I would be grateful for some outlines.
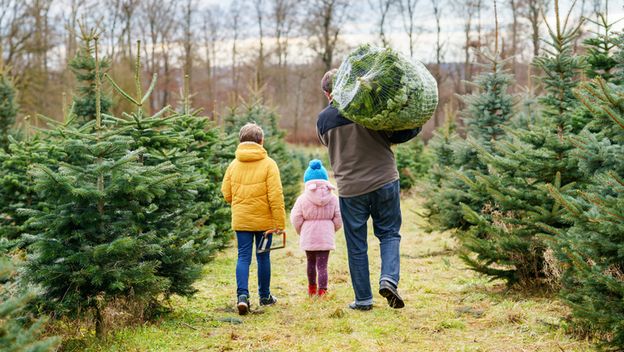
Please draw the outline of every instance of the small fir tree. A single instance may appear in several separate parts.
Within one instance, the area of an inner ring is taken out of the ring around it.
[[[583,133],[575,139],[580,168],[590,181],[588,188],[568,195],[557,191],[554,187],[550,188],[553,197],[562,203],[567,211],[566,219],[574,225],[566,231],[551,230],[556,234],[553,246],[563,268],[561,296],[572,306],[574,321],[584,327],[588,327],[606,338],[605,348],[612,350],[624,350],[624,237],[624,158],[624,88],[620,80],[610,84],[600,77],[594,81],[585,83],[577,90],[577,95],[587,109],[597,117]],[[624,50],[621,34],[615,41],[619,45],[617,59]],[[605,125],[604,117],[608,118],[616,129],[609,128],[597,129]]]
[[[34,299],[35,295],[31,292],[20,292],[17,286],[17,274],[14,265],[8,257],[2,252],[0,252],[0,350],[6,352],[41,352],[52,351],[59,343],[59,339],[55,337],[42,338],[41,334],[44,327],[45,320],[41,319],[37,320],[32,317],[28,312],[27,305]]]
[[[433,140],[432,145],[439,157],[437,169],[433,174],[433,181],[428,192],[426,207],[429,209],[430,220],[435,227],[441,230],[457,228],[463,229],[468,225],[463,216],[462,204],[476,211],[480,211],[488,200],[489,196],[483,187],[469,187],[466,183],[473,183],[475,173],[488,173],[487,165],[478,158],[475,144],[488,152],[492,152],[492,143],[505,138],[505,127],[513,117],[514,98],[508,91],[513,79],[505,70],[505,62],[500,59],[496,48],[494,54],[480,53],[484,61],[484,70],[475,80],[473,84],[476,88],[473,93],[462,97],[466,107],[462,114],[470,143],[447,132],[447,138]]]
[[[571,117],[579,105],[572,91],[578,83],[578,75],[584,69],[583,60],[572,52],[573,43],[581,26],[567,27],[570,18],[560,21],[558,1],[555,0],[556,28],[548,27],[550,39],[544,49],[545,54],[537,58],[534,64],[545,74],[541,78],[546,94],[539,99],[542,109],[540,125],[529,125],[529,129],[510,130],[511,141],[495,142],[493,152],[475,145],[479,150],[479,156],[491,171],[487,173],[476,173],[471,188],[478,192],[487,191],[493,200],[480,211],[464,206],[465,217],[472,225],[469,230],[461,234],[464,261],[474,270],[496,278],[506,279],[509,284],[520,282],[532,282],[545,276],[544,252],[546,248],[544,227],[564,229],[569,226],[562,217],[561,206],[549,196],[546,185],[551,184],[562,192],[567,192],[584,180],[578,170],[577,160],[571,153],[574,148],[568,137],[577,134],[580,124]]]
[[[418,180],[422,179],[427,173],[431,165],[431,157],[425,147],[424,143],[419,139],[415,139],[409,142],[401,144],[396,147],[395,151],[397,167],[400,175],[400,184],[401,190],[405,191],[409,190],[415,186]]]
[[[94,38],[96,35],[96,29],[87,29],[84,25],[80,25],[81,37],[82,43],[75,56],[69,63],[69,67],[76,77],[77,83],[77,94],[73,97],[74,105],[73,109],[76,115],[82,122],[95,120],[96,110],[96,99],[95,95],[96,83],[94,48]],[[112,99],[106,94],[101,93],[100,100],[100,109],[103,114],[107,114],[112,105]],[[105,59],[99,61],[100,81],[103,75],[110,66],[110,62]]]
[[[42,309],[54,311],[56,316],[85,316],[92,313],[97,337],[103,336],[103,309],[112,301],[153,303],[172,292],[185,294],[192,291],[186,277],[197,277],[199,269],[194,259],[193,241],[181,241],[194,229],[183,209],[173,209],[172,203],[183,205],[195,191],[185,175],[181,175],[177,167],[169,161],[145,163],[146,148],[134,149],[136,141],[126,135],[130,127],[102,120],[100,110],[100,81],[96,78],[96,119],[83,125],[69,124],[60,126],[53,132],[57,136],[56,145],[69,156],[54,170],[45,165],[37,165],[32,172],[40,201],[46,205],[43,209],[23,210],[32,233],[32,254],[29,259],[26,273],[28,281],[43,288],[40,303]],[[97,39],[94,37],[95,77],[100,77],[97,55]],[[178,276],[183,269],[168,261],[186,264],[187,276]],[[173,282],[173,278],[181,278],[180,282]],[[171,258],[172,252],[181,257]]]
[[[35,189],[35,183],[33,177],[28,171],[35,164],[46,165],[52,169],[56,167],[57,161],[62,159],[63,152],[44,135],[36,135],[30,138],[27,132],[23,140],[18,141],[10,137],[9,153],[0,152],[0,238],[6,239],[19,247],[23,247],[21,235],[25,230],[24,225],[29,216],[19,213],[19,208],[39,209],[44,204],[39,204],[39,198]]]
[[[4,149],[4,151],[8,151],[9,147],[9,139],[10,131],[15,121],[18,111],[16,91],[11,81],[4,70],[4,68],[0,66],[0,148]]]

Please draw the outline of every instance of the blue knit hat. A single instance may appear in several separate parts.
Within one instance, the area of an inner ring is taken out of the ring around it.
[[[309,161],[309,166],[305,172],[304,177],[304,182],[307,182],[311,180],[328,180],[328,176],[327,171],[323,166],[321,161],[317,159]]]

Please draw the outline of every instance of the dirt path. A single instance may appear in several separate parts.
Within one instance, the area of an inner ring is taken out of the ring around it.
[[[353,312],[345,307],[353,298],[347,264],[345,244],[342,232],[337,235],[337,249],[330,257],[330,296],[322,300],[308,299],[305,272],[305,254],[298,249],[297,236],[290,231],[288,248],[272,253],[272,290],[279,300],[277,306],[260,310],[257,305],[257,293],[254,263],[250,280],[254,313],[241,318],[234,312],[235,290],[234,270],[236,255],[234,247],[228,249],[206,268],[205,277],[196,285],[200,292],[192,299],[178,299],[174,301],[174,312],[159,322],[118,332],[105,343],[87,344],[88,350],[109,351],[585,351],[593,349],[587,342],[575,340],[565,334],[560,318],[567,313],[563,305],[550,296],[533,296],[529,298],[518,293],[507,292],[501,284],[491,283],[467,270],[454,252],[455,243],[448,234],[426,234],[419,228],[418,203],[414,198],[403,201],[404,219],[402,249],[402,275],[400,289],[407,306],[401,310],[390,310],[383,298],[376,294],[374,309],[369,312]],[[372,282],[377,282],[379,271],[379,251],[377,239],[369,235]]]

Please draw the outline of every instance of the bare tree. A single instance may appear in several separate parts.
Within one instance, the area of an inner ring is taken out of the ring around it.
[[[265,15],[265,4],[264,0],[253,0],[253,6],[255,11],[256,23],[258,27],[258,42],[259,40],[258,54],[256,66],[256,83],[257,87],[261,87],[264,82],[264,61],[265,57],[264,50],[264,31],[263,22]]]
[[[377,29],[379,38],[383,47],[389,46],[389,41],[385,34],[385,27],[386,21],[392,5],[394,4],[396,0],[368,0],[369,5],[374,12],[376,16],[377,20]]]
[[[234,92],[237,92],[238,88],[238,64],[237,60],[238,56],[238,50],[237,46],[239,37],[241,33],[242,7],[234,1],[231,4],[229,14],[230,16],[228,20],[230,33],[230,38],[232,42],[231,49],[231,69],[232,81]]]
[[[511,50],[513,71],[515,74],[517,59],[518,49],[519,27],[520,23],[519,22],[519,0],[509,0],[509,4],[511,12],[512,17],[511,32]]]
[[[404,29],[408,37],[409,45],[410,57],[413,57],[414,53],[414,37],[418,29],[415,23],[415,18],[416,8],[418,4],[419,0],[398,0],[399,5]],[[439,0],[431,0],[434,7],[434,15],[437,7],[439,10]],[[439,32],[438,35],[439,38]]]
[[[270,0],[271,2],[272,20],[274,25],[273,32],[275,39],[276,52],[279,68],[286,67],[287,63],[288,45],[289,37],[296,21],[298,7],[302,1],[299,0]]]
[[[441,80],[441,67],[444,53],[443,52],[444,43],[442,42],[441,35],[441,28],[442,30],[441,22],[443,13],[442,0],[431,0],[432,7],[435,20],[436,24],[436,43],[435,47],[436,65],[436,69],[434,73],[436,79],[439,83]]]
[[[133,22],[133,16],[138,7],[140,0],[121,0],[120,4],[121,16],[124,26],[121,35],[122,39],[125,35],[125,40],[124,51],[128,58],[132,58],[133,54],[132,49],[134,45],[132,36]]]
[[[188,77],[188,84],[191,88],[192,80],[193,58],[193,53],[194,49],[193,44],[195,38],[193,33],[194,21],[193,23],[194,14],[197,9],[197,4],[195,0],[187,0],[182,9],[182,45],[184,53],[184,72]]]
[[[462,17],[464,20],[464,38],[465,38],[463,50],[464,50],[464,58],[463,75],[459,75],[465,80],[470,80],[472,76],[471,49],[479,44],[473,41],[472,36],[473,23],[477,8],[476,5],[477,0],[455,0],[453,4],[455,10],[458,16]],[[464,86],[464,93],[468,92],[468,87]]]
[[[221,26],[221,22],[220,19],[222,15],[221,8],[217,6],[211,6],[203,11],[203,25],[202,25],[205,56],[206,58],[206,70],[208,81],[208,90],[207,94],[210,100],[210,110],[213,120],[215,117],[213,113],[215,108],[216,102],[215,94],[216,90],[216,67],[217,43],[221,38],[219,30]]]
[[[547,11],[550,1],[548,0],[524,0],[525,3],[523,17],[527,19],[530,24],[531,28],[531,40],[533,51],[533,57],[539,56],[540,48],[540,29],[543,19],[543,14]]]
[[[175,0],[144,0],[140,9],[142,18],[142,27],[145,32],[144,34],[148,39],[147,45],[143,45],[147,57],[146,64],[146,68],[150,76],[159,72],[164,60],[166,61],[165,70],[154,93],[150,97],[150,109],[154,111],[165,105],[168,99],[168,84],[170,79],[169,64],[168,66],[169,56],[168,44],[173,28],[173,16],[170,16],[174,9]]]
[[[12,66],[14,70],[17,70],[16,61],[25,51],[31,34],[27,27],[27,18],[26,14],[27,8],[25,2],[20,0],[0,0],[0,7],[4,10],[0,12],[0,61],[3,65]]]
[[[310,2],[309,12],[310,16],[310,20],[306,23],[306,28],[310,38],[310,43],[311,49],[315,51],[320,58],[325,71],[331,70],[333,63],[334,55],[342,27],[348,16],[350,1],[346,0],[315,0]]]

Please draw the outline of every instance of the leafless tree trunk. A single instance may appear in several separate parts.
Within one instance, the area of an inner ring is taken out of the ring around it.
[[[162,49],[168,46],[167,40],[169,39],[173,26],[173,19],[171,15],[175,7],[175,0],[147,0],[142,3],[141,10],[143,18],[142,23],[142,27],[146,31],[145,35],[149,40],[149,45],[144,45],[143,47],[148,58],[146,67],[150,77],[160,72],[161,61],[165,55],[169,55],[168,50]],[[165,91],[170,88],[165,84],[163,88],[162,82],[169,77],[160,77],[159,84],[150,98],[150,107],[152,112],[165,105]],[[158,48],[161,48],[158,53]],[[168,76],[168,71],[165,75]]]
[[[193,16],[196,11],[196,4],[195,0],[187,0],[183,9],[182,33],[183,41],[182,39],[184,54],[184,74],[188,76],[188,83],[189,87],[192,87],[193,51],[194,50],[193,43],[195,39],[193,33]]]
[[[306,25],[308,33],[311,39],[310,42],[311,48],[320,56],[324,71],[329,71],[332,67],[336,48],[341,31],[347,16],[350,3],[348,0],[315,0],[310,2],[309,15],[310,13],[310,19]]]
[[[290,35],[295,23],[297,14],[297,7],[300,3],[300,0],[271,0],[272,16],[274,27],[273,33],[274,33],[276,49],[276,53],[278,61],[278,67],[282,68],[287,66],[288,43]]]
[[[395,3],[395,0],[368,0],[369,4],[372,9],[375,13],[378,19],[377,25],[378,35],[380,40],[383,47],[387,47],[390,44],[385,34],[385,23],[392,5]]]
[[[203,19],[203,31],[204,47],[206,59],[206,70],[208,81],[208,95],[210,102],[209,110],[213,121],[216,117],[214,113],[216,102],[215,94],[216,90],[215,79],[216,81],[216,45],[218,40],[220,40],[219,32],[220,24],[219,18],[222,15],[218,7],[211,7],[204,12]]]
[[[241,17],[242,9],[240,5],[235,2],[232,2],[229,13],[231,17],[228,19],[230,32],[230,38],[232,42],[231,49],[231,70],[233,89],[236,94],[238,91],[238,64],[237,60],[238,50],[237,46],[239,37],[241,33]]]
[[[517,59],[518,51],[519,17],[519,7],[518,0],[509,0],[510,7],[512,16],[512,21],[511,30],[512,28],[511,39],[512,43],[511,44],[512,66],[512,72],[516,74]]]
[[[440,86],[443,82],[442,77],[442,69],[441,71],[443,56],[443,48],[444,44],[441,38],[441,22],[443,11],[442,4],[443,0],[431,0],[432,7],[435,20],[436,24],[436,43],[435,48],[436,64],[434,73],[434,77]],[[440,126],[439,116],[443,116],[439,113],[434,116],[434,127],[436,128]]]
[[[472,32],[474,17],[476,13],[476,0],[456,0],[454,3],[455,10],[458,16],[464,19],[464,39],[465,37],[464,46],[464,55],[463,80],[471,81],[472,76],[472,67],[470,49],[478,45],[472,39]],[[463,88],[462,93],[468,93],[470,89],[465,85],[462,84]]]
[[[139,0],[121,0],[121,10],[122,20],[124,21],[124,25],[121,37],[122,39],[125,35],[125,50],[127,50],[126,54],[127,58],[133,58],[133,51],[132,49],[134,45],[132,36],[133,22],[133,16],[139,4]]]
[[[258,27],[258,54],[256,68],[256,86],[261,87],[264,83],[264,61],[265,57],[264,50],[264,31],[263,22],[265,15],[264,0],[253,0],[253,5],[255,10],[256,20]]]
[[[416,29],[415,20],[416,7],[419,1],[420,0],[399,0],[399,2],[402,18],[404,29],[408,37],[409,43],[410,57],[413,57],[414,53],[414,37]],[[434,7],[434,14],[436,10],[436,8],[439,9],[439,0],[432,0],[432,4]],[[440,21],[436,18],[437,23]],[[439,32],[438,35],[439,38]]]
[[[31,31],[26,27],[27,23],[27,13],[26,2],[19,0],[0,0],[0,8],[4,9],[0,14],[0,49],[1,47],[0,55],[4,65],[12,67],[14,76],[20,68],[16,66],[16,59],[22,55],[27,49],[28,40],[31,35]]]
[[[531,28],[531,39],[534,57],[539,56],[540,50],[540,28],[543,19],[542,14],[546,12],[550,1],[548,0],[526,0],[526,12],[524,16],[530,24]]]

